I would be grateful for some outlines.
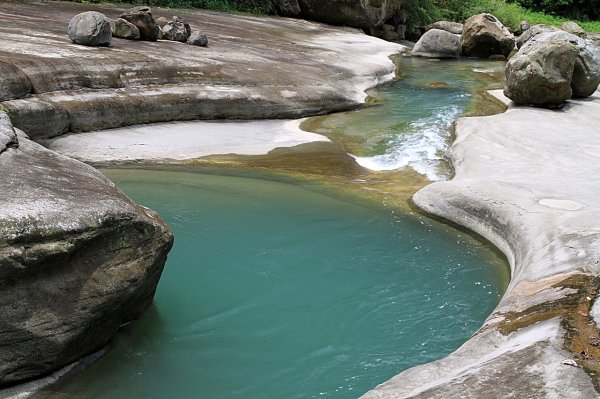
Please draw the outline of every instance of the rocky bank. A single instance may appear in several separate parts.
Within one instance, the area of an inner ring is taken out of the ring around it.
[[[94,8],[114,20],[124,12],[123,8],[59,2],[7,1],[0,3],[0,237],[0,398],[22,397],[59,378],[80,359],[104,347],[121,325],[135,319],[150,305],[173,239],[170,229],[151,211],[134,203],[93,168],[40,146],[36,141],[67,133],[163,121],[201,119],[293,118],[358,107],[365,99],[364,89],[395,77],[394,65],[387,56],[403,47],[367,36],[355,29],[344,29],[296,20],[192,11],[180,14],[195,28],[201,28],[211,38],[208,48],[171,41],[135,41],[113,38],[109,47],[89,47],[72,43],[65,30],[72,16]],[[292,144],[322,139],[299,131],[296,125],[276,138]],[[173,10],[162,10],[170,19]]]
[[[104,347],[122,324],[134,320],[150,305],[173,239],[170,230],[155,213],[134,203],[96,170],[82,163],[50,151],[29,140],[25,133],[14,130],[5,112],[0,112],[0,243],[0,388],[30,380],[50,373]]]
[[[598,398],[600,350],[599,345],[600,304],[596,302],[600,281],[600,209],[598,205],[600,166],[600,137],[597,133],[600,122],[600,92],[587,99],[569,101],[561,111],[510,105],[507,113],[485,117],[461,118],[456,125],[456,140],[447,153],[457,173],[452,180],[429,185],[414,195],[413,202],[427,212],[480,234],[504,252],[510,262],[512,278],[506,293],[498,306],[479,331],[455,352],[443,359],[407,370],[366,394],[362,398]],[[496,96],[509,103],[499,91]]]
[[[242,119],[295,118],[354,108],[364,101],[365,89],[394,77],[394,66],[387,56],[403,47],[368,36],[355,29],[342,29],[320,24],[283,18],[264,18],[193,10],[179,13],[194,29],[202,30],[211,40],[207,48],[171,41],[135,41],[113,38],[110,47],[91,47],[72,44],[66,35],[65,29],[73,15],[92,9],[99,11],[114,20],[122,14],[124,8],[59,2],[26,2],[0,2],[0,103],[0,107],[8,112],[15,126],[27,132],[33,139],[53,137],[66,132],[89,131],[144,123],[202,119]],[[154,17],[166,16],[170,19],[174,10],[153,10]]]

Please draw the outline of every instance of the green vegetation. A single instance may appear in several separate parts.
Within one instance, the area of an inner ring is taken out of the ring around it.
[[[247,12],[257,14],[274,14],[276,9],[274,0],[136,0],[117,0],[117,2],[127,3],[137,5],[146,5],[156,7],[181,8],[198,8],[215,10],[229,12]],[[81,3],[104,3],[115,2],[114,0],[70,0]]]
[[[437,4],[443,17],[455,21],[463,21],[467,18],[473,15],[485,12],[493,14],[505,24],[514,30],[517,30],[521,21],[526,20],[532,24],[544,24],[558,26],[570,19],[563,17],[527,9],[516,3],[508,2],[504,0],[437,0]],[[576,21],[587,31],[600,33],[600,21]],[[555,3],[573,1],[571,0],[554,0]],[[518,0],[524,2],[533,0]],[[545,0],[547,3],[552,1]]]

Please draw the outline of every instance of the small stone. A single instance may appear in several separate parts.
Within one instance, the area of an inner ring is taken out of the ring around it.
[[[208,45],[208,40],[206,36],[200,31],[193,31],[187,40],[187,44],[205,47]]]
[[[575,367],[579,367],[579,365],[576,360],[572,359],[566,359],[561,362],[562,364],[571,366]]]

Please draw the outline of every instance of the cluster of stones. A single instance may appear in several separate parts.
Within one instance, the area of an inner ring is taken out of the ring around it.
[[[536,25],[522,34],[517,43],[518,51],[508,62],[505,70],[506,80],[504,94],[516,103],[553,108],[560,106],[573,97],[581,98],[591,96],[597,89],[600,83],[600,48],[594,41],[587,39],[584,31],[575,24],[571,23],[561,26],[564,30],[542,25]]]
[[[494,15],[483,13],[471,17],[465,21],[464,25],[446,21],[439,21],[427,27],[428,29],[415,45],[411,55],[433,58],[454,58],[460,55],[469,57],[486,58],[497,58],[502,59],[507,58],[515,46],[515,37]]]
[[[459,56],[506,59],[517,49],[508,62],[505,70],[506,78],[505,95],[516,103],[553,108],[561,106],[564,102],[573,97],[588,97],[596,91],[600,82],[600,48],[596,42],[587,36],[586,32],[576,23],[566,21],[560,29],[543,25],[536,25],[532,27],[525,20],[520,25],[521,34],[516,41],[514,36],[497,18],[490,14],[479,14],[467,19],[464,25],[445,21],[437,22],[429,26],[427,31],[414,46],[411,55],[433,58],[454,58]]]
[[[113,22],[103,14],[93,11],[84,12],[73,17],[68,26],[68,35],[73,43],[91,46],[110,46],[112,37],[133,40],[156,41],[160,39],[182,42],[199,46],[208,46],[208,38],[200,31],[192,31],[191,26],[178,16],[173,16],[171,22],[162,16],[155,20],[149,7],[135,7],[120,15],[118,19]]]

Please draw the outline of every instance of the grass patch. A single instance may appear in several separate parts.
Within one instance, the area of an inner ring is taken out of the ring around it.
[[[490,13],[494,15],[505,25],[514,30],[518,30],[521,21],[526,20],[533,24],[545,24],[559,27],[564,22],[569,19],[539,12],[531,11],[515,3],[510,3],[504,0],[473,0],[469,1],[459,0],[438,0],[438,4],[444,17],[448,19],[461,22],[473,15],[484,13]],[[600,21],[575,21],[583,27],[587,32],[600,33]]]

